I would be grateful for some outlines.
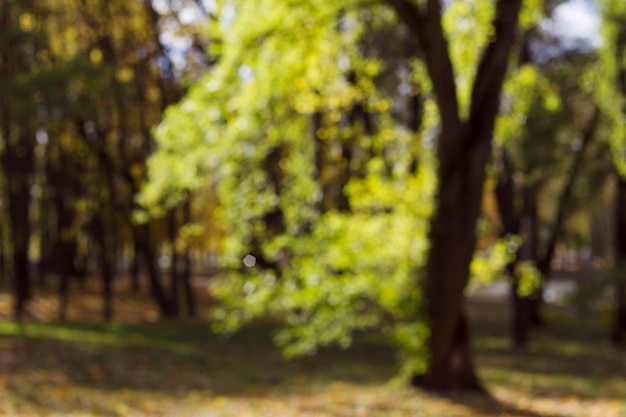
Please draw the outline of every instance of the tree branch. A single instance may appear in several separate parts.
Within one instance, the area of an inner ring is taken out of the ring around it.
[[[596,104],[591,119],[584,132],[581,146],[576,155],[568,177],[567,182],[559,197],[557,211],[553,224],[552,232],[549,238],[544,255],[539,261],[538,267],[543,276],[546,277],[550,271],[551,262],[555,252],[557,242],[561,235],[567,207],[573,188],[575,182],[582,166],[586,150],[594,138],[600,119],[600,109]]]
[[[499,0],[496,6],[496,16],[493,23],[495,31],[492,40],[485,49],[478,67],[472,91],[469,121],[470,126],[477,134],[469,136],[478,139],[490,140],[496,115],[499,109],[501,91],[507,69],[511,49],[515,41],[516,35],[518,18],[521,6],[521,0]]]
[[[398,17],[406,26],[413,36],[415,36],[424,55],[428,72],[432,81],[443,128],[454,127],[458,126],[460,122],[458,111],[458,102],[453,68],[448,49],[448,44],[441,25],[441,4],[439,0],[428,0],[426,10],[421,10],[410,0],[386,0],[387,4],[394,9]]]

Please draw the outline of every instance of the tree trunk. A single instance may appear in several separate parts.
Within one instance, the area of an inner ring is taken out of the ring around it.
[[[40,204],[39,231],[40,235],[39,248],[39,261],[37,271],[37,284],[42,287],[45,286],[46,281],[46,277],[49,272],[50,266],[50,242],[52,238],[50,235],[50,231],[48,225],[50,214],[46,207],[50,204],[50,200],[47,195],[48,191],[46,190]],[[49,181],[45,186],[47,188],[49,185]]]
[[[464,390],[483,391],[476,376],[470,346],[469,327],[463,312],[464,290],[469,278],[469,267],[476,244],[475,227],[480,211],[485,175],[485,167],[491,147],[491,141],[477,140],[472,148],[467,150],[465,156],[457,159],[456,164],[449,164],[447,172],[440,169],[440,179],[437,196],[437,207],[430,224],[430,251],[428,256],[424,288],[427,304],[427,313],[431,326],[431,332],[429,341],[430,361],[425,374],[415,378],[413,382],[421,387],[438,391]],[[467,140],[462,136],[474,134],[469,126],[461,124],[462,130],[443,130],[442,135],[463,135],[457,140]]]
[[[14,300],[13,315],[16,320],[21,319],[30,295],[29,259],[28,254],[31,231],[29,212],[31,198],[30,187],[34,164],[33,140],[25,134],[13,142],[10,137],[5,140],[5,147],[3,155],[3,162],[7,184],[9,213],[9,221],[11,228],[12,255]]]
[[[518,280],[515,276],[515,271],[512,271],[514,281],[511,285],[511,339],[514,349],[521,350],[525,349],[528,343],[528,338],[531,309],[531,304],[532,300],[528,297],[519,296],[519,284]]]
[[[599,125],[601,112],[597,104],[593,110],[591,117],[583,133],[581,146],[576,154],[565,185],[557,201],[558,202],[556,214],[552,224],[552,230],[547,242],[545,252],[542,257],[537,256],[537,266],[541,275],[543,283],[549,278],[552,268],[552,262],[555,253],[557,242],[561,237],[564,223],[567,213],[567,207],[570,201],[576,180],[577,180],[583,165],[586,152],[594,138]],[[544,325],[545,321],[541,312],[541,307],[543,303],[543,284],[539,289],[538,294],[532,299],[530,317],[531,324],[538,326]]]
[[[6,281],[6,261],[5,252],[4,237],[1,232],[0,235],[0,283],[4,284]]]
[[[529,325],[532,324],[533,316],[538,320],[538,301],[541,297],[541,288],[535,289],[532,294],[524,295],[520,294],[519,290],[520,278],[516,270],[517,261],[510,272],[512,275],[512,286],[511,290],[512,300],[512,338],[513,344],[516,349],[522,349],[526,348],[528,341]],[[535,261],[538,256],[538,231],[536,191],[527,186],[522,189],[523,202],[519,230],[522,240],[522,244],[517,257],[518,261]]]
[[[148,223],[139,227],[139,235],[142,251],[142,255],[146,265],[148,279],[149,281],[151,293],[159,309],[161,316],[165,318],[170,317],[170,313],[169,304],[165,295],[158,268],[155,249],[150,242],[150,231]]]
[[[469,115],[466,122],[460,117],[455,74],[448,50],[448,44],[442,25],[442,2],[438,0],[426,0],[421,7],[411,0],[386,0],[416,39],[424,58],[435,96],[440,118],[441,132],[437,146],[438,166],[438,182],[435,211],[430,222],[430,247],[423,285],[431,331],[428,343],[430,357],[426,373],[414,379],[414,383],[425,388],[443,391],[458,390],[483,391],[475,375],[470,346],[469,328],[463,313],[464,290],[469,278],[469,268],[476,242],[475,227],[481,206],[486,166],[491,149],[493,130],[500,103],[500,95],[511,51],[515,42],[521,0],[498,0],[491,39],[482,54],[472,88]]]
[[[62,321],[66,320],[67,308],[69,303],[68,292],[70,276],[72,272],[73,257],[71,245],[71,241],[72,237],[70,228],[71,224],[71,215],[63,203],[63,197],[61,189],[56,189],[55,203],[58,219],[58,224],[59,238],[57,241],[57,253],[56,266],[59,276],[59,301],[58,318]]]
[[[626,277],[623,275],[626,274],[626,180],[618,176],[616,190],[615,219],[616,223],[615,232],[617,282],[615,292],[615,314],[611,338],[612,343],[616,346],[622,346],[626,335]]]
[[[475,372],[471,347],[471,333],[464,311],[460,310],[453,321],[452,327],[448,330],[450,334],[450,340],[442,343],[440,338],[431,337],[430,349],[432,356],[426,373],[422,375],[415,375],[412,379],[411,384],[416,387],[440,392],[459,391],[467,391],[484,392],[484,389],[477,378]],[[440,328],[433,325],[433,333]]]
[[[498,160],[500,168],[495,193],[498,204],[499,215],[503,226],[501,236],[522,234],[524,240],[522,248],[513,260],[507,265],[506,270],[511,283],[510,291],[511,327],[511,341],[514,347],[519,349],[525,347],[528,341],[528,324],[530,320],[532,300],[527,297],[520,297],[519,290],[519,281],[516,270],[519,258],[529,259],[536,251],[536,206],[532,191],[526,186],[523,192],[523,205],[521,214],[516,208],[516,202],[518,190],[514,183],[513,176],[514,169],[506,151],[502,148],[500,160]]]
[[[168,227],[168,236],[171,248],[171,259],[170,282],[170,291],[169,314],[172,317],[177,317],[179,313],[179,289],[180,285],[179,272],[179,254],[176,245],[176,239],[178,231],[176,215],[176,209],[171,209],[167,215]]]
[[[185,294],[187,313],[189,317],[195,317],[196,313],[195,302],[191,279],[191,262],[189,246],[187,245],[184,252],[183,259],[183,269],[181,278],[183,282]],[[183,223],[188,225],[191,221],[191,198],[190,193],[187,193],[187,199],[183,206]]]
[[[98,258],[103,288],[103,316],[104,320],[109,321],[113,318],[112,292],[113,272],[113,263],[111,245],[109,240],[107,224],[105,214],[99,211],[94,218],[94,237],[98,247]]]
[[[131,281],[131,291],[134,293],[139,293],[141,290],[140,276],[141,268],[141,245],[138,237],[136,236],[137,232],[135,227],[134,231],[133,248],[133,258],[132,262],[130,279]]]

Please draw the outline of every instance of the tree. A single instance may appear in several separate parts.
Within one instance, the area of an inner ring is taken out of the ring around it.
[[[134,245],[136,257],[145,263],[154,296],[163,315],[174,314],[174,300],[163,286],[156,261],[165,239],[165,233],[157,234],[165,221],[157,219],[148,224],[131,224],[131,213],[137,206],[133,198],[145,176],[145,162],[153,147],[151,128],[158,122],[165,107],[178,99],[182,91],[180,78],[198,71],[199,63],[192,69],[174,68],[170,52],[160,38],[163,21],[152,2],[27,0],[3,3],[0,7],[1,83],[0,141],[3,188],[3,236],[2,255],[12,273],[16,317],[22,316],[32,286],[29,278],[29,252],[37,245],[39,249],[40,283],[51,281],[58,275],[59,317],[64,318],[69,301],[68,288],[78,269],[97,264],[102,290],[103,316],[110,320],[113,315],[113,285],[117,270],[117,259]],[[170,7],[160,9],[170,20],[179,17]],[[174,223],[170,235],[177,236],[179,223]],[[184,7],[199,7],[197,2],[189,0]],[[181,25],[188,32],[194,24]],[[173,36],[173,28],[167,34]]]
[[[226,230],[225,254],[234,267],[245,257],[247,267],[223,282],[220,294],[225,305],[239,307],[234,310],[216,309],[216,315],[228,325],[267,312],[284,316],[288,326],[277,337],[293,352],[309,351],[331,342],[348,343],[353,330],[382,325],[404,348],[411,373],[420,372],[419,360],[427,351],[428,367],[412,382],[426,388],[440,390],[481,389],[474,370],[467,320],[463,310],[464,292],[475,247],[475,229],[480,210],[486,168],[491,152],[494,123],[499,111],[502,86],[516,38],[521,0],[500,0],[495,4],[457,2],[445,7],[438,1],[387,0],[373,3],[349,2],[338,4],[316,1],[294,4],[248,1],[219,3],[217,14],[225,18],[215,26],[217,63],[210,73],[195,85],[180,105],[169,109],[157,133],[159,148],[152,160],[151,182],[142,195],[146,207],[182,195],[180,190],[202,188],[209,182],[218,184],[223,226]],[[403,47],[398,57],[407,73],[384,78],[387,55],[363,40],[393,26],[398,19],[402,23]],[[423,216],[431,211],[433,165],[428,151],[435,141],[437,162],[434,211],[428,227]],[[411,120],[420,110],[413,99],[421,89],[424,93],[424,123],[399,124],[399,120]],[[344,200],[320,205],[333,187]],[[536,11],[532,4],[521,16],[532,21]],[[381,236],[392,238],[390,250],[383,250]],[[430,328],[427,344],[422,323],[425,314]],[[472,27],[473,38],[460,36],[463,27]],[[470,25],[454,25],[461,20]],[[447,35],[454,41],[449,48]]]
[[[623,178],[626,174],[626,155],[625,151],[626,141],[626,125],[625,121],[626,113],[626,31],[623,26],[626,21],[626,7],[621,1],[603,0],[601,4],[602,18],[602,29],[604,40],[600,53],[600,69],[602,76],[597,81],[596,95],[600,106],[611,122],[611,134],[609,139],[612,151],[616,177],[615,200],[615,268],[616,272],[615,297],[615,311],[614,322],[611,339],[615,345],[622,345],[626,332],[626,281],[623,274],[626,261],[626,189]]]
[[[495,190],[504,235],[520,235],[522,242],[516,258],[506,267],[512,280],[512,316],[511,331],[513,346],[523,348],[527,345],[529,325],[543,325],[543,318],[540,312],[543,282],[549,278],[551,265],[557,242],[565,236],[565,219],[582,204],[574,198],[581,178],[586,172],[584,167],[599,124],[599,110],[592,104],[589,95],[581,92],[580,81],[589,54],[582,51],[574,51],[539,64],[523,66],[510,80],[506,89],[507,102],[515,102],[500,120],[496,135],[498,140],[497,159],[498,176]],[[559,97],[553,91],[559,88]],[[525,121],[520,128],[519,119]]]
[[[490,155],[495,120],[499,110],[501,90],[507,70],[507,66],[516,38],[516,30],[522,1],[497,1],[493,26],[495,33],[483,53],[472,85],[468,116],[465,121],[460,113],[454,72],[441,22],[441,4],[437,1],[428,1],[424,11],[407,1],[389,0],[391,4],[421,45],[435,93],[441,120],[441,132],[438,139],[438,183],[434,213],[430,225],[430,247],[424,280],[424,285],[431,330],[429,341],[430,360],[426,373],[413,380],[414,384],[439,390],[464,389],[481,389],[474,370],[467,320],[463,311],[463,292],[469,280],[469,267],[475,247],[475,228],[480,210],[486,166]]]
[[[1,157],[1,162],[5,181],[4,192],[8,207],[8,214],[6,224],[10,234],[11,248],[3,246],[3,252],[7,251],[11,254],[12,284],[14,292],[13,316],[19,320],[25,311],[27,301],[31,294],[31,288],[28,255],[32,229],[29,217],[29,208],[32,200],[30,189],[33,182],[35,159],[34,153],[37,118],[34,109],[36,105],[14,98],[22,96],[36,98],[41,80],[40,74],[46,70],[50,62],[37,62],[36,55],[47,48],[46,42],[41,39],[42,27],[36,24],[36,18],[44,13],[41,2],[6,2],[0,6],[0,20],[2,24],[0,39],[2,58],[0,69],[0,76],[3,86],[1,97],[3,105],[0,114],[1,138],[3,146]]]

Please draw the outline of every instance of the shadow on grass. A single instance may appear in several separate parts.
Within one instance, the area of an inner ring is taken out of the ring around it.
[[[586,401],[607,400],[622,401],[626,396],[626,363],[623,358],[625,351],[613,349],[607,342],[608,330],[603,326],[598,314],[580,315],[553,308],[547,310],[547,327],[532,331],[528,351],[512,351],[506,321],[491,319],[478,321],[475,331],[478,361],[481,372],[491,385],[503,387],[538,398],[556,398],[573,397]]]
[[[527,409],[518,408],[513,405],[502,402],[495,398],[489,395],[471,395],[467,394],[445,395],[437,395],[429,394],[433,397],[447,400],[452,403],[460,404],[474,411],[473,414],[484,415],[524,417],[563,417],[563,414],[552,414],[543,412],[541,413],[531,411]]]
[[[17,341],[18,348],[14,350],[12,360],[4,367],[11,377],[31,373],[63,375],[62,379],[70,384],[87,385],[100,389],[131,389],[167,392],[186,392],[194,390],[205,390],[217,395],[246,395],[264,388],[281,385],[297,388],[291,381],[306,378],[311,384],[323,384],[329,381],[359,382],[366,384],[381,384],[392,378],[395,372],[394,353],[383,340],[363,335],[350,350],[326,349],[314,356],[286,361],[272,342],[271,336],[274,326],[267,324],[252,325],[229,338],[211,333],[208,324],[199,322],[194,324],[173,323],[138,325],[114,325],[110,326],[67,324],[0,324],[0,347],[3,339]]]
[[[271,335],[275,328],[271,323],[260,323],[246,328],[229,338],[213,334],[207,322],[187,322],[132,325],[0,323],[0,375],[8,401],[37,410],[57,410],[62,413],[96,409],[102,415],[124,415],[124,411],[109,404],[112,392],[124,397],[125,406],[145,407],[145,398],[179,398],[193,396],[216,398],[220,396],[245,399],[270,397],[284,401],[293,396],[305,397],[313,390],[324,390],[338,382],[375,390],[384,385],[397,374],[394,351],[379,335],[360,335],[349,350],[325,349],[315,356],[286,361],[272,342]],[[610,353],[598,338],[598,326],[589,322],[587,332],[566,319],[551,320],[556,327],[537,334],[529,352],[520,354],[509,351],[506,324],[490,318],[476,326],[478,363],[488,388],[504,387],[510,392],[518,392],[532,398],[575,396],[582,399],[612,398],[618,400],[626,397],[626,382],[620,382],[626,374],[626,363],[618,361],[619,353]],[[543,416],[555,417],[561,414],[540,414],[483,396],[448,396],[437,397],[473,410],[473,415]],[[392,402],[371,405],[385,415]],[[65,399],[71,390],[73,401]],[[136,393],[148,393],[138,400]]]

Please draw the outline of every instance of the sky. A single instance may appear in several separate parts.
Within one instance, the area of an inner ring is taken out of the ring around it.
[[[563,39],[565,44],[574,44],[578,41],[583,40],[587,40],[591,45],[595,47],[599,46],[601,42],[600,29],[600,18],[596,3],[592,0],[571,0],[558,6],[554,11],[553,22],[547,23],[547,27],[552,29]]]

